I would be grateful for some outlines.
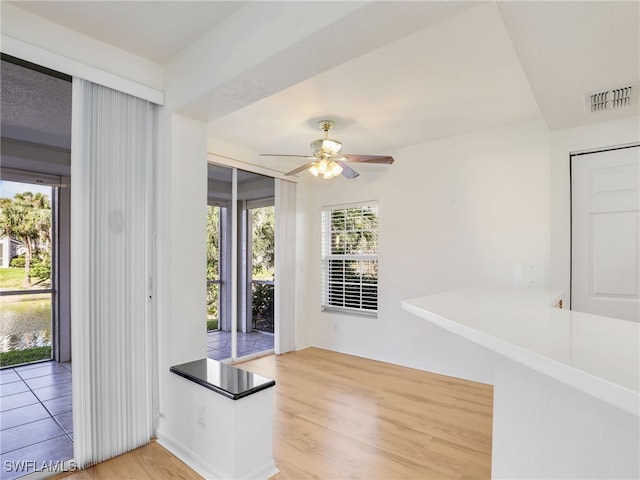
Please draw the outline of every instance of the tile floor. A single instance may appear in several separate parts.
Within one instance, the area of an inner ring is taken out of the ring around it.
[[[237,341],[238,356],[240,357],[255,354],[267,350],[272,350],[274,347],[274,334],[258,331],[254,331],[248,333],[238,332]],[[231,358],[231,332],[217,331],[207,333],[208,338],[207,342],[208,346],[208,357],[215,360],[221,360]]]
[[[51,361],[0,370],[0,480],[10,480],[33,472],[45,462],[49,463],[66,460],[73,458],[73,441],[71,364]]]
[[[52,462],[68,460],[73,457],[72,388],[71,377],[71,363],[63,364],[51,361],[0,370],[0,480],[10,480],[31,473],[44,462]],[[250,355],[274,348],[274,334],[255,331],[248,333],[238,332],[238,356]],[[231,332],[214,331],[208,333],[208,357],[217,360],[231,358]]]

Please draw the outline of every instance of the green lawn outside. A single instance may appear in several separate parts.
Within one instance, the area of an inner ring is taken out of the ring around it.
[[[0,352],[0,367],[5,367],[51,359],[51,346],[45,346],[41,347],[36,347],[23,350],[16,350],[8,352]]]
[[[22,289],[24,286],[25,273],[23,268],[0,268],[0,289]]]
[[[21,290],[25,289],[25,272],[24,268],[0,268],[0,290]],[[38,284],[43,280],[36,277],[31,277],[32,284],[31,288],[39,288]]]

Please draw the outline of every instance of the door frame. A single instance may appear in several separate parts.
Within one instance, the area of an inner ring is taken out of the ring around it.
[[[251,249],[251,222],[249,218],[250,208],[261,206],[267,198],[269,204],[275,206],[275,187],[276,177],[267,169],[259,168],[251,169],[233,162],[222,162],[210,155],[208,159],[208,165],[215,165],[230,169],[231,174],[230,185],[230,197],[226,203],[225,215],[221,215],[219,231],[220,238],[219,247],[219,280],[220,284],[219,299],[219,329],[224,325],[230,327],[231,341],[231,356],[228,361],[232,363],[247,360],[256,356],[273,353],[273,349],[239,357],[237,345],[238,328],[243,332],[251,332],[252,301],[251,286],[252,260]],[[274,196],[255,200],[239,200],[238,183],[238,171],[242,171],[271,179],[273,183]],[[274,330],[274,349],[277,332]],[[227,314],[229,322],[224,321]],[[208,205],[211,200],[208,193]]]
[[[51,219],[52,231],[51,260],[51,288],[41,293],[51,293],[52,360],[59,362],[71,362],[71,329],[70,294],[70,176],[4,167],[0,170],[0,176],[3,180],[35,185],[43,185],[52,187],[51,200]]]
[[[568,294],[569,302],[569,309],[572,309],[573,297],[573,273],[574,269],[573,262],[573,227],[574,223],[573,214],[573,165],[574,157],[577,161],[582,156],[592,154],[612,151],[625,149],[629,148],[640,147],[640,142],[634,142],[630,143],[613,146],[570,152],[569,157],[569,217],[570,222],[569,235],[569,261],[570,265],[569,272],[569,290]]]

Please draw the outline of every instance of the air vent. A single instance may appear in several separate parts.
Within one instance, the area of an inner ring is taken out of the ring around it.
[[[585,95],[585,104],[587,111],[594,112],[617,109],[631,105],[631,99],[632,88],[630,85],[618,88],[605,91],[595,92]]]

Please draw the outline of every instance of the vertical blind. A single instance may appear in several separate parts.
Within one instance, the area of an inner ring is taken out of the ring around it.
[[[322,309],[372,315],[377,313],[378,281],[378,208],[376,202],[372,201],[364,204],[354,204],[323,207],[322,214]]]
[[[81,468],[110,458],[149,442],[152,432],[152,358],[153,346],[148,283],[150,268],[150,209],[153,108],[149,102],[79,79],[73,78],[71,237],[71,296],[72,316],[74,459]]]
[[[275,238],[275,266],[274,315],[276,324],[275,353],[279,354],[295,350],[295,274],[296,252],[296,183],[280,179],[275,179],[275,227],[276,231]]]

